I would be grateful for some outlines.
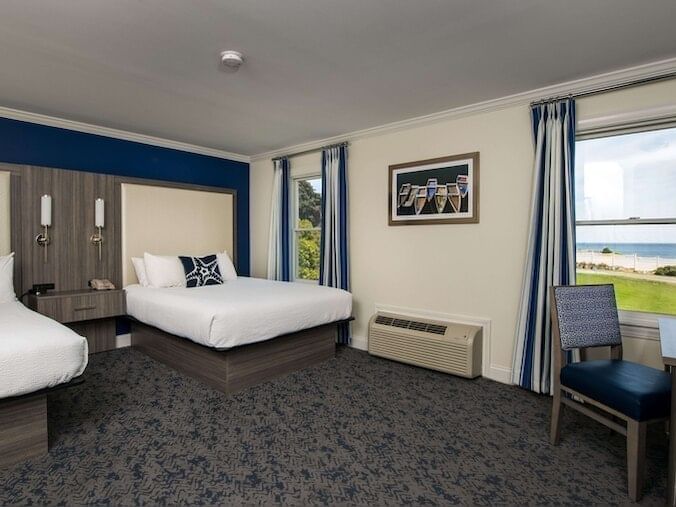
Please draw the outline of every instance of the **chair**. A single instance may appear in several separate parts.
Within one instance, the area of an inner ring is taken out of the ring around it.
[[[622,360],[622,341],[613,285],[582,285],[578,286],[558,286],[550,288],[554,357],[553,399],[550,440],[553,445],[558,444],[560,436],[560,424],[563,406],[569,406],[627,437],[628,492],[633,502],[641,499],[645,456],[646,427],[650,423],[668,419],[670,411],[671,388],[670,375],[666,372],[635,363]],[[610,359],[584,361],[585,348],[610,346]],[[568,351],[579,348],[583,361],[567,364]]]

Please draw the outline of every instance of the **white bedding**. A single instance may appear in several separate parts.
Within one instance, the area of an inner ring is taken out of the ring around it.
[[[156,288],[131,285],[125,288],[127,297],[127,313],[138,320],[172,334],[186,338],[206,346],[223,349],[265,340],[289,333],[349,318],[352,310],[352,295],[346,291],[312,284],[280,282],[246,277],[239,277],[221,285],[187,288],[178,287],[166,288]]]
[[[70,381],[84,371],[88,362],[88,348],[86,339],[56,321],[32,311],[17,301],[0,303],[0,398],[22,395]]]

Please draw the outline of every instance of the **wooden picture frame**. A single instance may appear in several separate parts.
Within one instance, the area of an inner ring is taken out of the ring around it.
[[[388,221],[389,226],[400,225],[453,224],[479,223],[479,172],[480,168],[479,151],[463,154],[404,163],[389,166]]]

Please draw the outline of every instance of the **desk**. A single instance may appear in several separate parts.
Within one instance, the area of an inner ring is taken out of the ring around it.
[[[661,351],[662,359],[665,365],[670,367],[672,383],[669,448],[668,483],[668,505],[673,507],[676,506],[676,461],[676,357],[676,318],[659,318],[659,324]]]

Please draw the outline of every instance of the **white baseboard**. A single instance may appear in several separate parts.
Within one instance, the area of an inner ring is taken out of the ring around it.
[[[512,384],[511,377],[511,368],[495,365],[491,365],[484,374],[485,377],[498,382],[506,384]],[[368,351],[368,338],[364,336],[353,336],[349,347],[364,351]],[[116,341],[115,348],[120,348],[129,347],[131,344],[131,334],[116,335]]]
[[[120,348],[129,347],[131,344],[131,334],[128,333],[126,334],[116,336],[115,343],[115,348]]]
[[[507,367],[496,365],[491,365],[485,369],[483,376],[491,380],[505,384],[512,385],[512,369]],[[350,346],[356,349],[366,351],[368,350],[368,338],[361,336],[353,336]]]
[[[511,368],[497,365],[490,365],[484,373],[484,377],[505,384],[512,384],[511,375],[512,373]],[[350,345],[353,348],[364,351],[368,351],[368,339],[364,336],[353,336]],[[129,347],[131,344],[131,334],[116,335],[116,342],[115,347],[120,348]]]
[[[490,365],[487,372],[484,376],[492,380],[505,384],[512,385],[512,369],[502,366],[494,365]]]
[[[352,336],[350,347],[360,350],[365,351],[369,350],[368,349],[368,338],[366,337],[356,336]]]

